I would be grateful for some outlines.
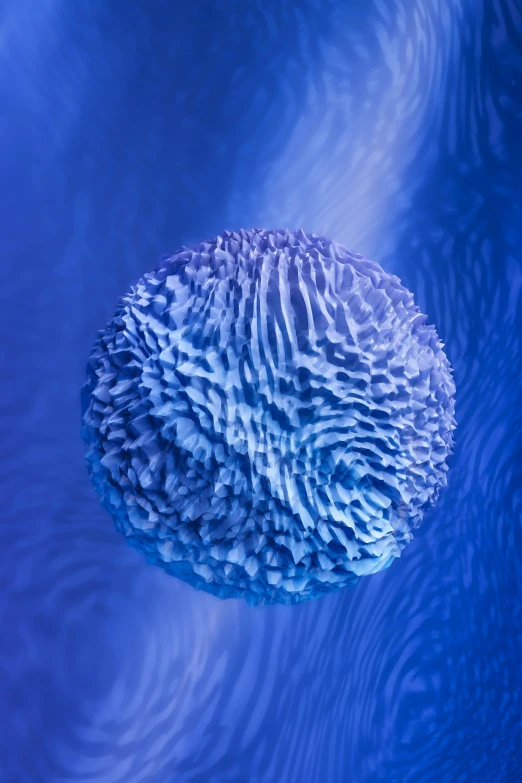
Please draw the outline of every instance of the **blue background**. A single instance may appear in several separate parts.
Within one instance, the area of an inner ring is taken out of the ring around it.
[[[17,783],[520,783],[522,776],[522,9],[519,0],[222,0],[189,2],[130,0],[8,0],[0,7],[1,439],[0,612],[0,782]],[[458,428],[447,488],[414,541],[389,570],[317,602],[291,607],[251,608],[239,601],[221,602],[165,575],[124,544],[89,484],[80,437],[79,391],[95,334],[112,315],[119,297],[165,253],[228,229],[254,226],[302,228],[333,237],[399,275],[443,338],[456,375]]]

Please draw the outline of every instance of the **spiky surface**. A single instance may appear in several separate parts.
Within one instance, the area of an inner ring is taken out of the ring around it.
[[[454,384],[441,342],[398,279],[372,262],[314,234],[256,229],[225,234],[191,249],[183,248],[135,285],[95,344],[83,393],[83,429],[90,475],[103,503],[129,542],[168,572],[221,597],[243,596],[251,603],[293,603],[317,596],[387,567],[411,538],[411,532],[445,483],[454,426]]]

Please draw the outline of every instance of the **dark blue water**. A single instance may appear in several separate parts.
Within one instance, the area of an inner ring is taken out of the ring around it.
[[[520,783],[522,776],[522,7],[519,0],[297,0],[131,1],[105,0],[6,0],[0,9],[1,424],[2,513],[0,531],[0,782],[12,783]],[[399,275],[440,333],[455,371],[458,427],[447,489],[412,543],[390,569],[319,601],[292,607],[250,608],[241,601],[220,602],[147,565],[121,538],[89,485],[80,437],[79,393],[95,333],[111,317],[119,297],[166,252],[228,229],[254,226],[296,226],[333,237]]]

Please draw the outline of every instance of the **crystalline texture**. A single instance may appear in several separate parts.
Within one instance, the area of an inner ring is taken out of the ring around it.
[[[454,421],[454,382],[441,342],[398,279],[362,257],[311,233],[256,229],[225,234],[191,249],[183,248],[141,279],[122,302],[106,329],[99,334],[88,367],[88,378],[83,391],[83,436],[87,444],[87,465],[96,490],[128,542],[169,573],[223,598],[243,595],[251,604],[294,603],[318,596],[387,567],[411,538],[411,533],[446,482],[446,460],[451,450]]]

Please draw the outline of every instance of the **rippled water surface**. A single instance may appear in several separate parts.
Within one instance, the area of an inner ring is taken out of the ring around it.
[[[0,782],[14,783],[520,783],[522,775],[522,11],[519,0],[307,0],[244,0],[120,2],[113,0],[7,0],[0,10],[1,328],[2,523],[0,527]],[[79,391],[96,331],[108,321],[120,296],[166,252],[232,228],[284,225],[331,236],[401,277],[444,340],[455,372],[458,428],[447,489],[412,543],[390,569],[322,600],[292,607],[250,607],[201,593],[146,564],[121,538],[89,485],[80,437]]]

